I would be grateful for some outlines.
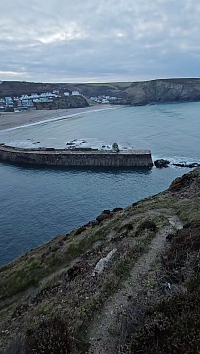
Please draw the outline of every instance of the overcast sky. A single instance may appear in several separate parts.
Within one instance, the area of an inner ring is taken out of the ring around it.
[[[180,77],[200,77],[200,0],[65,0],[0,0],[0,80],[10,80],[50,82],[87,82],[134,81],[159,78]]]

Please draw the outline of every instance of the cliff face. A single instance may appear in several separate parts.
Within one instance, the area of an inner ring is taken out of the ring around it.
[[[128,88],[123,92],[124,96],[124,100],[133,105],[141,105],[155,103],[178,102],[196,101],[200,100],[200,80],[191,80],[187,79],[179,80],[171,80],[158,80],[139,83],[134,83]]]
[[[35,106],[37,110],[46,109],[51,110],[60,109],[77,108],[81,108],[89,106],[89,105],[86,99],[82,96],[68,96],[70,97],[62,98],[57,98],[53,100],[53,102],[34,103]]]
[[[0,97],[9,96],[18,96],[22,94],[30,94],[33,92],[41,93],[47,91],[58,90],[62,93],[67,90],[70,91],[77,90],[86,97],[89,98],[93,96],[105,95],[114,96],[121,99],[112,102],[118,104],[143,105],[156,103],[177,102],[200,101],[200,79],[163,79],[140,82],[122,82],[95,84],[69,84],[67,83],[63,84],[39,83],[17,82],[3,82],[0,86]],[[55,104],[63,108],[67,108],[67,100],[64,104],[61,100]],[[77,107],[75,101],[72,107]]]
[[[65,235],[61,235],[44,245],[24,254],[16,260],[0,269],[0,350],[7,347],[6,354],[21,353],[89,353],[94,354],[105,353],[109,354],[122,353],[126,354],[135,353],[190,354],[199,352],[200,334],[200,272],[199,260],[200,238],[200,167],[192,172],[174,181],[167,191],[133,204],[124,209],[116,208],[112,211],[106,210],[94,220]]]

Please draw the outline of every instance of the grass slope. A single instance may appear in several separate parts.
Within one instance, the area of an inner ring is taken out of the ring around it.
[[[58,353],[58,349],[64,353],[132,353],[167,353],[167,341],[170,341],[169,352],[186,353],[198,352],[199,340],[199,257],[200,235],[199,231],[200,209],[200,168],[174,181],[168,190],[134,204],[123,210],[106,211],[98,218],[98,224],[89,223],[65,235],[60,235],[46,244],[27,253],[0,269],[0,349],[7,354],[16,353],[16,347],[27,353]],[[114,250],[114,254],[100,275],[92,276],[95,266]],[[113,317],[106,315],[106,309],[114,313]],[[177,231],[183,223],[184,228]],[[187,343],[192,343],[190,350]],[[99,327],[100,319],[103,326]]]

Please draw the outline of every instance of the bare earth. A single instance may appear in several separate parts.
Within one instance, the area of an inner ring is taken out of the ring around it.
[[[55,119],[61,117],[59,118],[70,116],[75,114],[79,114],[87,112],[97,111],[114,108],[113,106],[109,105],[94,105],[89,107],[81,108],[62,109],[56,110],[32,110],[27,112],[23,112],[11,113],[4,112],[0,114],[0,131],[3,130],[9,129],[33,123],[41,122],[55,118]]]

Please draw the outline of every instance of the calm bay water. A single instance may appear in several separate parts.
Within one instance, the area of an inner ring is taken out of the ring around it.
[[[49,240],[58,234],[64,234],[72,229],[93,219],[104,209],[111,209],[115,207],[124,207],[140,199],[157,193],[167,188],[173,179],[189,171],[187,168],[170,168],[159,170],[155,168],[151,170],[117,170],[38,168],[27,166],[17,166],[0,163],[0,193],[1,201],[0,224],[0,265],[6,264],[20,254]],[[101,147],[103,145],[110,145],[116,140],[121,147],[132,147],[138,149],[151,149],[153,157],[168,158],[172,161],[200,162],[199,134],[200,130],[200,103],[189,103],[187,104],[173,104],[156,106],[119,108],[102,112],[85,114],[57,121],[0,133],[0,142],[23,146],[30,146],[34,143],[40,141],[39,146],[65,147],[67,142],[74,139],[86,141],[85,145]]]

